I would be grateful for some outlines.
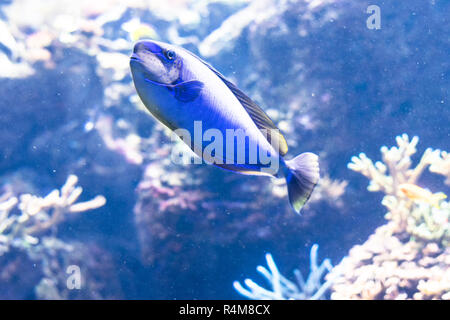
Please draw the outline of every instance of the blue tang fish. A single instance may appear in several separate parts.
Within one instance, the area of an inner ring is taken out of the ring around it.
[[[194,142],[183,140],[195,153],[207,162],[222,168],[243,174],[285,177],[291,206],[298,213],[309,198],[319,179],[319,171],[318,156],[309,152],[305,152],[290,160],[283,159],[288,150],[286,140],[265,112],[243,92],[210,65],[192,53],[178,46],[151,40],[140,40],[135,45],[129,62],[135,87],[140,98],[150,113],[162,123],[181,137],[180,132],[187,132],[194,137]],[[195,138],[196,132],[200,127],[206,134],[200,139]],[[236,134],[244,132],[243,136]]]

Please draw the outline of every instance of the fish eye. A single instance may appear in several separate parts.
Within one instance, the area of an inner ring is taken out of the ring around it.
[[[171,50],[166,50],[164,53],[165,57],[169,60],[173,60],[175,57],[175,52]]]

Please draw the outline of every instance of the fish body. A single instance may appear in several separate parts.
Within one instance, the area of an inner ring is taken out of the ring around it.
[[[406,183],[399,185],[399,190],[408,198],[414,201],[420,201],[425,202],[435,207],[439,208],[439,202],[448,197],[444,193],[440,192],[434,194],[430,191],[413,184]]]
[[[211,66],[187,50],[173,45],[155,41],[144,40],[136,43],[130,61],[133,79],[137,92],[147,109],[161,122],[180,136],[181,130],[194,137],[194,141],[185,141],[194,152],[208,162],[225,169],[244,174],[258,175],[285,176],[287,181],[290,201],[297,213],[309,197],[319,178],[318,157],[312,153],[304,153],[291,160],[285,161],[283,157],[287,151],[286,140],[263,110],[233,84]],[[211,145],[213,141],[215,145],[214,152],[205,152]],[[200,127],[202,139],[196,139]],[[242,141],[239,137],[241,132],[246,133]],[[205,137],[208,131],[215,138]]]

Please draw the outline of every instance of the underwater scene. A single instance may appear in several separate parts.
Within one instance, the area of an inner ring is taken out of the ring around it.
[[[450,300],[450,0],[127,0],[4,0],[0,2],[0,299],[144,299],[153,300],[194,299],[307,300],[390,299]]]

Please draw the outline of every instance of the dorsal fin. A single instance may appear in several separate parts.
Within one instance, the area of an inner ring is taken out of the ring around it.
[[[244,93],[232,83],[225,78],[224,76],[217,72],[216,73],[233,93],[240,102],[252,119],[258,128],[265,134],[268,141],[274,146],[278,146],[278,150],[279,154],[283,156],[287,153],[288,149],[287,143],[284,137],[276,126],[263,110]],[[273,140],[277,138],[277,141]]]
[[[284,137],[276,126],[263,110],[244,93],[212,66],[197,56],[192,53],[188,51],[188,52],[203,63],[221,79],[232,92],[236,97],[245,109],[252,119],[258,128],[265,134],[268,141],[273,145],[278,146],[278,150],[279,154],[283,156],[287,153],[288,149],[287,143]]]

